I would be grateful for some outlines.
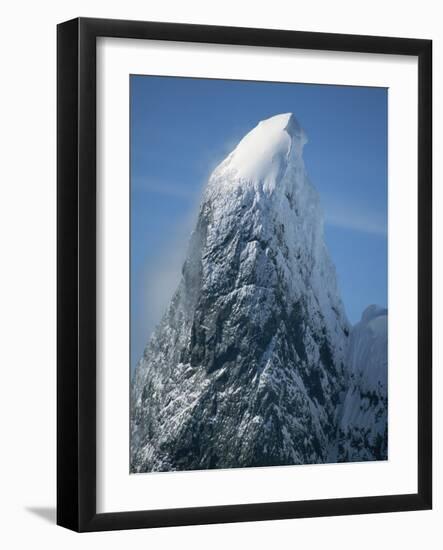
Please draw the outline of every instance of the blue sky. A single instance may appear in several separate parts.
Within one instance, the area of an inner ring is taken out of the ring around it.
[[[307,133],[309,141],[304,150],[305,164],[311,180],[320,194],[325,217],[325,239],[337,270],[338,281],[348,317],[353,324],[358,321],[364,308],[372,302],[387,307],[387,89],[374,88],[141,76],[132,75],[131,83],[131,368],[135,366],[152,331],[167,305],[178,282],[188,240],[195,220],[202,188],[213,169],[259,121],[279,113],[293,112]]]

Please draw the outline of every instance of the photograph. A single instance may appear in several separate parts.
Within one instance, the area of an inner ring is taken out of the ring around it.
[[[388,461],[388,175],[387,170],[388,88],[194,78],[131,74],[130,79],[130,437],[129,473],[311,465],[330,463]]]
[[[443,184],[443,124],[443,29],[438,2],[401,4],[375,0],[365,9],[351,9],[348,0],[304,2],[179,1],[153,2],[86,0],[58,2],[5,2],[2,33],[3,102],[2,213],[2,379],[1,528],[1,549],[87,550],[133,548],[163,550],[268,550],[290,544],[313,550],[437,549],[442,544],[443,484],[434,481],[443,458],[442,368],[443,358],[443,245]]]

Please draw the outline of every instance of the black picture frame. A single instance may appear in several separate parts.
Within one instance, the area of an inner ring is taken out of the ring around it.
[[[432,177],[432,44],[430,40],[364,36],[151,22],[79,18],[57,25],[57,59],[57,195],[57,349],[57,524],[79,532],[137,528],[327,516],[431,509],[432,505]],[[97,37],[107,37],[288,48],[350,52],[409,55],[418,57],[418,417],[418,492],[414,494],[220,506],[110,513],[96,513],[96,259],[96,41]]]

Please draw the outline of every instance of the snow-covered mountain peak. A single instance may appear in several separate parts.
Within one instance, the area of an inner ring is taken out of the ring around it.
[[[306,137],[295,117],[289,112],[263,121],[244,137],[235,149],[213,172],[206,186],[182,271],[182,278],[170,305],[138,364],[132,393],[132,472],[325,462],[335,438],[338,425],[337,406],[348,385],[345,361],[350,329],[337,285],[335,269],[323,239],[323,222],[319,195],[309,180],[301,154]]]
[[[200,219],[205,221],[203,231],[196,227],[207,245],[203,265],[208,271],[206,279],[213,285],[220,278],[220,283],[224,288],[226,256],[216,252],[226,247],[227,238],[233,239],[232,250],[240,260],[240,269],[236,283],[237,287],[254,282],[261,287],[267,287],[272,272],[273,284],[278,277],[285,286],[287,295],[296,302],[302,294],[310,297],[315,309],[320,308],[322,321],[330,334],[348,333],[349,326],[337,286],[335,269],[325,245],[323,235],[323,214],[318,193],[310,181],[306,171],[301,151],[308,138],[293,113],[284,113],[262,121],[242,139],[238,145],[212,173],[205,191],[200,212]],[[343,349],[342,335],[333,338],[335,343],[340,342],[338,348]],[[188,265],[197,265],[197,261],[189,258]],[[217,258],[217,269],[214,268],[214,258]]]
[[[224,175],[229,174],[234,175],[237,183],[248,183],[261,184],[266,191],[273,191],[277,182],[281,179],[291,158],[301,158],[303,147],[307,140],[305,133],[293,113],[283,113],[261,121],[247,134],[243,138],[232,152],[217,168],[214,175]]]

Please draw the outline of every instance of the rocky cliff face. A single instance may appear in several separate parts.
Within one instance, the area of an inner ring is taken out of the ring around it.
[[[294,115],[282,114],[259,123],[212,173],[204,193],[195,230],[192,235],[179,286],[161,322],[147,346],[136,370],[131,399],[131,471],[136,472],[318,463],[337,458],[337,435],[342,424],[343,396],[349,394],[351,376],[346,364],[349,327],[337,287],[335,271],[323,239],[323,221],[318,195],[308,179],[302,156],[306,138]],[[359,379],[356,374],[352,379],[356,388]]]

